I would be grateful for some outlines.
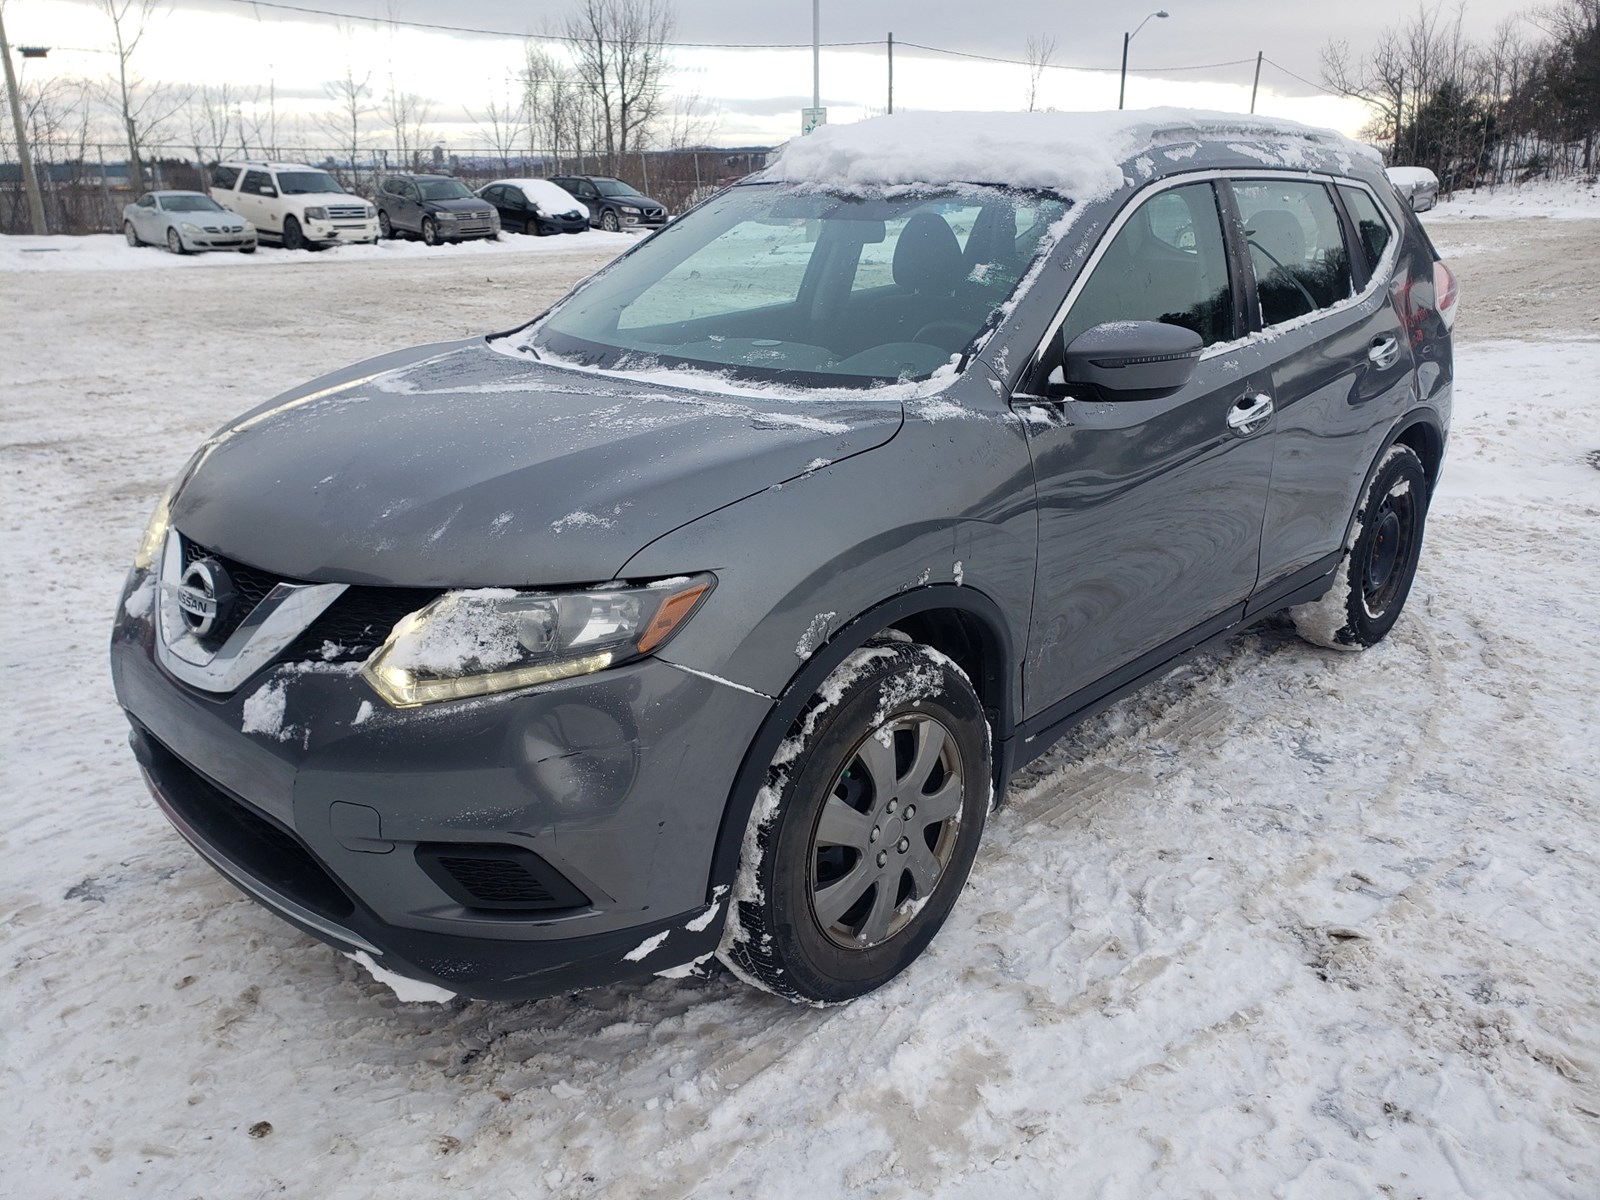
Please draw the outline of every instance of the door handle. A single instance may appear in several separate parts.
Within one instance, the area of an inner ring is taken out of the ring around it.
[[[1274,403],[1271,397],[1262,393],[1248,394],[1240,399],[1230,408],[1227,418],[1228,427],[1241,437],[1247,437],[1261,429],[1270,418],[1274,411]]]
[[[1369,360],[1380,369],[1387,369],[1395,364],[1400,355],[1399,342],[1393,337],[1385,336],[1374,340],[1368,354]]]

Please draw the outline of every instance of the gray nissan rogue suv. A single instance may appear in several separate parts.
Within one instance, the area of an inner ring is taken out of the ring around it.
[[[196,452],[154,512],[117,614],[110,658],[137,759],[167,818],[225,877],[292,923],[384,972],[473,997],[525,997],[721,960],[742,977],[796,1000],[843,1001],[883,984],[913,962],[952,910],[1010,774],[1080,720],[1214,641],[1285,608],[1309,640],[1358,650],[1383,638],[1406,602],[1449,429],[1455,282],[1371,152],[1328,132],[1257,119],[1160,110],[1141,114],[912,114],[817,131],[762,174],[721,192],[512,332],[392,352],[309,383],[240,416]]]

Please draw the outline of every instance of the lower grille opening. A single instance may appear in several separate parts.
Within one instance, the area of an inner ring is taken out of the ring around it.
[[[415,851],[418,864],[450,897],[466,907],[499,911],[547,912],[588,906],[589,899],[558,871],[534,852],[510,845],[452,843],[421,843]]]
[[[353,902],[295,835],[202,776],[144,732],[145,766],[155,780],[166,803],[229,862],[266,887],[310,911],[338,922],[348,918],[356,911]]]

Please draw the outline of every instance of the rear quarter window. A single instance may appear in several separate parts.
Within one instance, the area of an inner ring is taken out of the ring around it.
[[[1371,195],[1363,189],[1341,184],[1339,189],[1348,210],[1357,228],[1361,251],[1365,256],[1369,269],[1375,268],[1395,235],[1394,230]]]
[[[232,166],[219,165],[212,170],[212,186],[218,188],[229,190],[234,190],[240,175],[240,169]]]

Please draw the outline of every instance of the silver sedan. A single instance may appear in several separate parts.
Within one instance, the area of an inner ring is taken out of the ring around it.
[[[253,253],[257,247],[257,232],[249,221],[225,209],[203,193],[192,191],[163,190],[148,192],[124,208],[124,234],[130,246],[163,245],[175,255],[204,250],[236,250],[242,253]]]

